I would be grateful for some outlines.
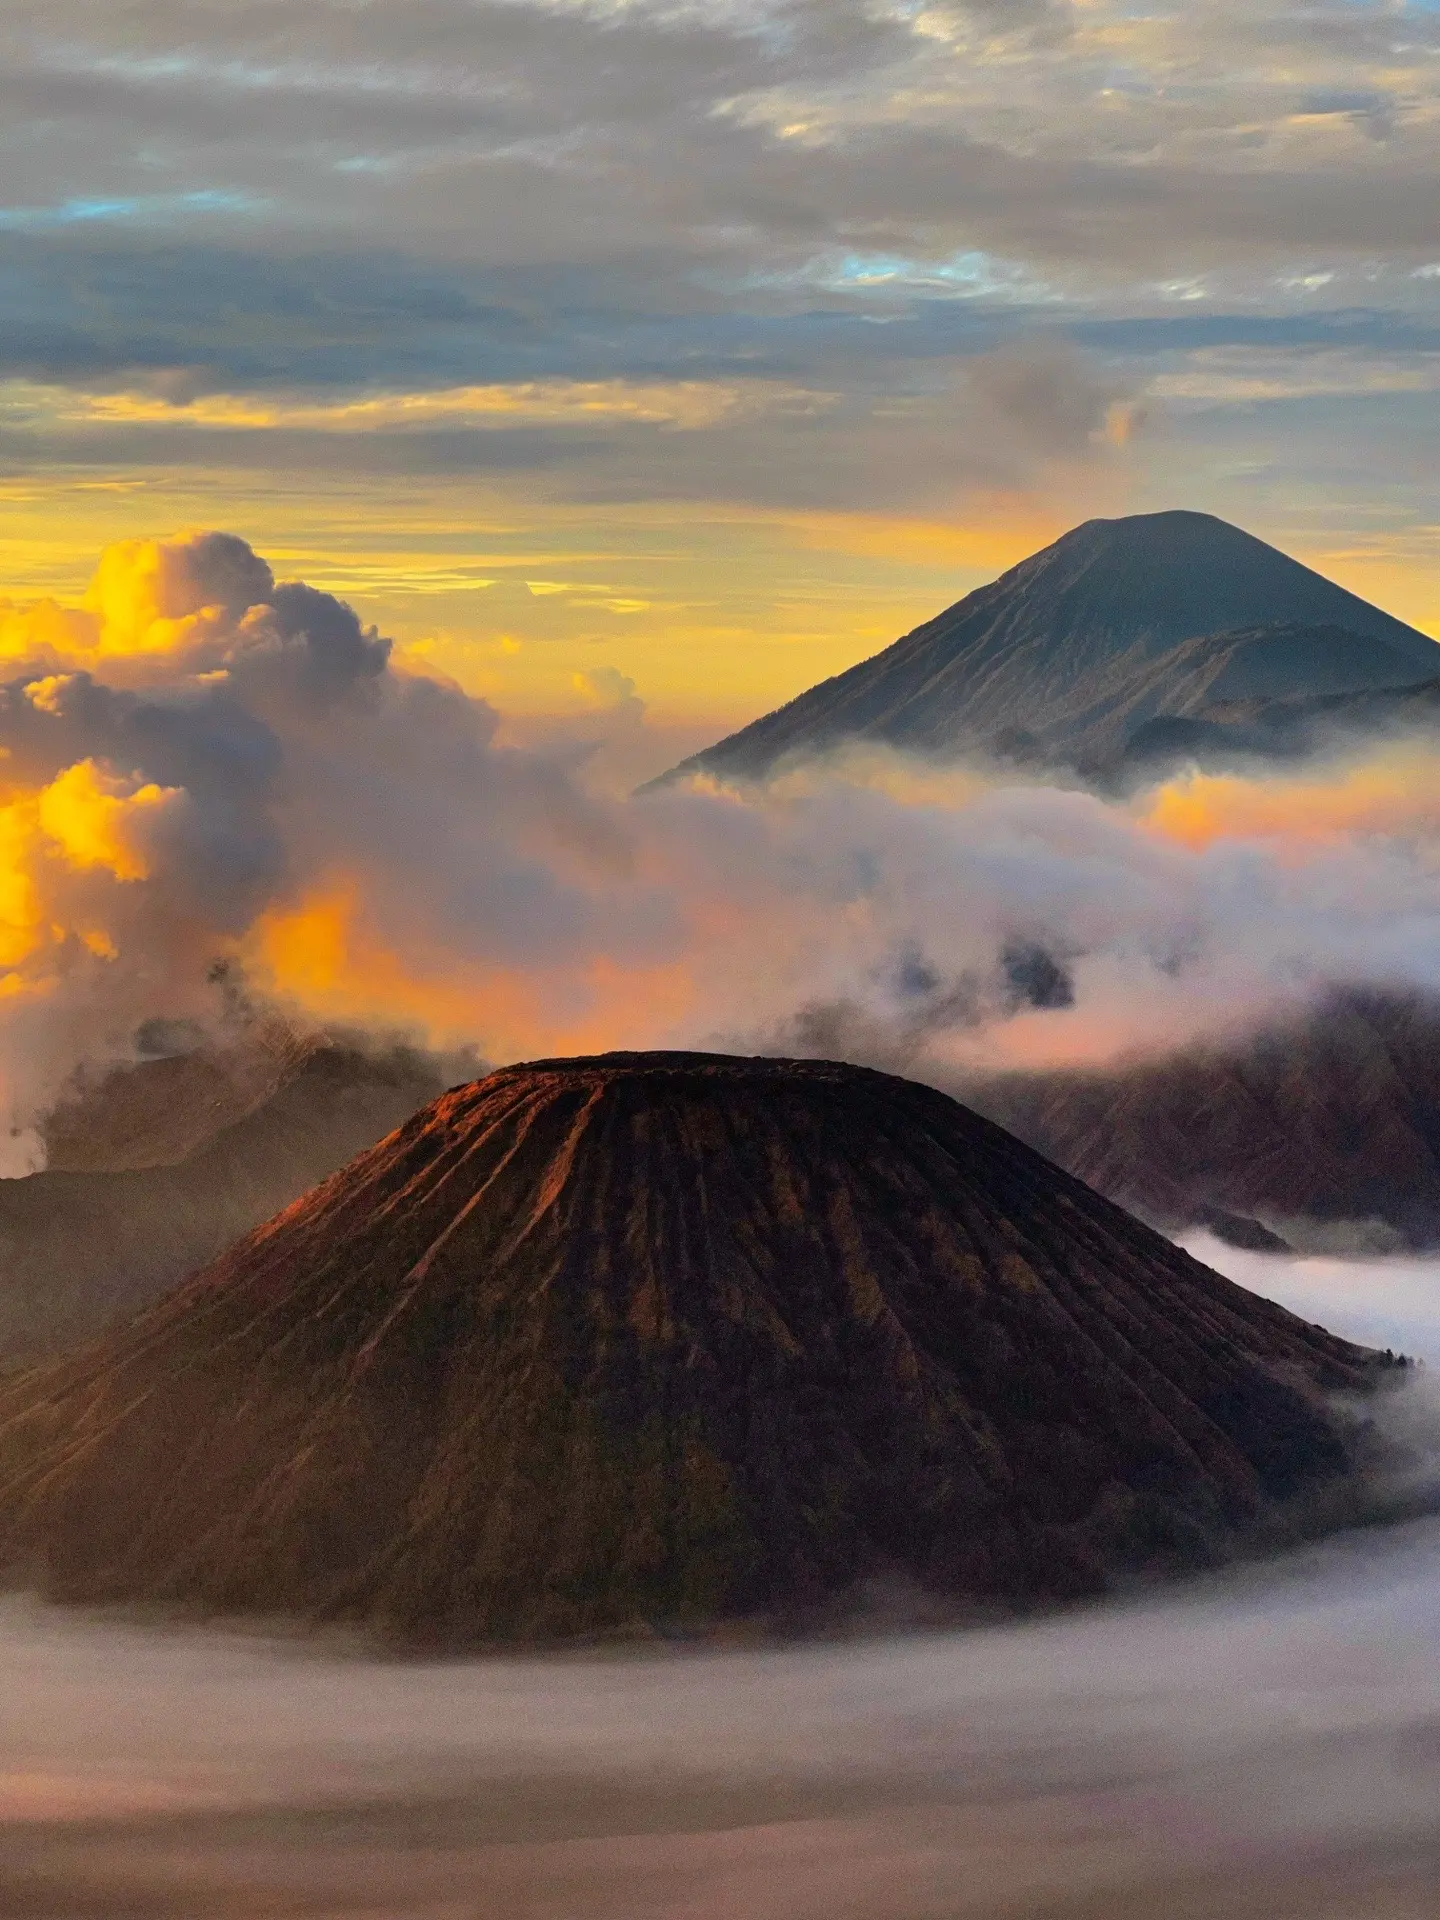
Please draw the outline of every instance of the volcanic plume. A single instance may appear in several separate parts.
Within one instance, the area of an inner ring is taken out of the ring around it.
[[[695,1054],[618,1054],[508,1068],[448,1093],[115,1336],[0,1392],[0,1556],[59,1598],[145,1600],[355,1620],[400,1635],[457,1641],[700,1625],[738,1615],[802,1618],[869,1575],[901,1577],[954,1604],[1031,1604],[1102,1591],[1117,1578],[1203,1566],[1294,1499],[1337,1485],[1356,1464],[1355,1441],[1322,1396],[1369,1385],[1386,1363],[1225,1281],[943,1093],[853,1066]]]

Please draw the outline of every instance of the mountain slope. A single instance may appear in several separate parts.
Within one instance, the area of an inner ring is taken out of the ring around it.
[[[354,1619],[403,1635],[462,1641],[806,1611],[869,1573],[896,1569],[953,1602],[1026,1603],[1100,1591],[1114,1578],[1204,1565],[1290,1497],[1344,1480],[1354,1466],[1351,1437],[1323,1395],[1366,1386],[1383,1362],[1223,1280],[942,1093],[862,1069],[825,1063],[656,1053],[511,1067],[446,1095],[159,1305],[95,1347],[0,1389],[0,1561],[35,1571],[60,1598],[154,1600]]]
[[[1353,991],[1333,994],[1315,1011],[1259,1035],[1192,1046],[1170,1056],[1104,1069],[1011,1074],[964,1086],[965,1099],[1109,1197],[1175,1229],[1206,1222],[1216,1211],[1258,1219],[1301,1248],[1346,1244],[1430,1248],[1440,1245],[1440,1001],[1422,996]]]
[[[1341,628],[1287,623],[1202,635],[1111,679],[1103,695],[1087,703],[1077,700],[1060,726],[1033,732],[1035,751],[1063,755],[1087,771],[1102,771],[1135,757],[1137,743],[1178,719],[1212,725],[1234,724],[1240,715],[1278,715],[1279,710],[1312,712],[1319,702],[1328,702],[1335,727],[1361,730],[1378,721],[1381,704],[1403,702],[1417,686],[1412,664],[1391,646]],[[1280,744],[1280,726],[1252,725],[1253,751]],[[1294,729],[1288,743],[1298,749],[1302,736]]]
[[[1343,748],[1361,738],[1369,743],[1418,734],[1432,736],[1440,721],[1440,677],[1401,687],[1275,698],[1220,698],[1189,710],[1150,718],[1130,731],[1119,751],[1111,755],[1104,771],[1121,784],[1133,779],[1152,780],[1166,768],[1181,762],[1216,768],[1259,759],[1269,762]]]
[[[1202,513],[1172,512],[1087,522],[889,647],[680,765],[667,779],[701,771],[732,778],[762,778],[786,757],[819,753],[846,739],[861,738],[925,752],[973,750],[1085,762],[1122,751],[1127,730],[1161,713],[1189,712],[1197,700],[1269,698],[1407,685],[1437,674],[1440,654],[1435,642],[1239,529]],[[1267,641],[1257,629],[1285,629]]]
[[[249,1023],[240,1038],[228,1045],[200,1045],[116,1064],[99,1071],[80,1071],[43,1123],[46,1169],[73,1172],[118,1172],[177,1163],[227,1126],[244,1119],[298,1072],[319,1043],[274,1020]]]
[[[52,1123],[59,1168],[0,1183],[0,1367],[57,1352],[164,1292],[435,1097],[442,1084],[433,1060],[401,1048],[380,1055],[313,1041],[293,1046],[266,1091],[253,1064],[232,1073],[230,1063],[200,1056],[148,1063],[103,1082],[94,1103],[74,1102]],[[177,1142],[190,1148],[170,1165],[156,1159]],[[119,1121],[132,1122],[128,1145]]]

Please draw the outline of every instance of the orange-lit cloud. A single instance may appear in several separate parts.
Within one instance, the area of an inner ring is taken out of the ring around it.
[[[396,390],[325,402],[298,397],[259,397],[224,392],[175,399],[150,391],[102,391],[9,384],[7,399],[10,410],[65,423],[207,427],[256,432],[281,429],[346,434],[442,425],[578,425],[624,422],[695,431],[769,412],[816,412],[834,404],[836,395],[766,380],[585,381],[553,380]]]
[[[155,825],[185,802],[183,792],[111,773],[88,758],[62,771],[51,782],[32,790],[14,790],[0,810],[0,968],[8,969],[9,992],[21,992],[27,984],[17,970],[39,953],[60,953],[76,939],[98,958],[113,958],[117,948],[106,926],[103,881],[140,882],[151,872],[149,842]],[[66,884],[70,875],[98,875],[103,891]]]
[[[1149,828],[1191,848],[1204,848],[1222,840],[1256,841],[1279,845],[1298,853],[1350,836],[1398,837],[1433,832],[1440,823],[1440,760],[1426,747],[1413,744],[1377,749],[1365,760],[1317,776],[1269,777],[1191,772],[1163,786],[1147,800],[1141,817]]]
[[[67,769],[39,793],[37,811],[40,828],[72,867],[79,869],[106,868],[117,880],[132,881],[148,878],[152,861],[145,845],[148,828],[185,801],[183,790],[118,776],[86,758]]]
[[[260,614],[251,619],[252,634],[245,633],[245,614],[262,603],[272,581],[268,571],[240,541],[198,532],[163,540],[137,539],[120,542],[106,549],[80,606],[66,606],[48,598],[26,604],[0,598],[0,662],[51,666],[52,670],[101,669],[131,681],[173,672],[178,666],[197,672],[223,665],[221,654],[260,636]]]
[[[473,1045],[495,1058],[602,1051],[617,1045],[619,1036],[660,1036],[680,1030],[694,1009],[699,988],[688,957],[668,964],[622,965],[604,953],[581,957],[562,969],[547,968],[542,955],[526,967],[478,966],[453,953],[427,951],[411,942],[403,954],[386,945],[368,923],[362,887],[355,882],[336,878],[293,907],[278,907],[262,914],[240,950],[253,987],[309,1020],[398,1027],[421,1032],[436,1046]]]
[[[257,988],[311,1020],[384,1025],[421,1031],[435,1044],[483,1043],[502,1053],[518,1034],[534,1034],[540,1025],[536,986],[518,971],[467,965],[462,956],[399,954],[367,925],[362,887],[357,880],[332,875],[295,906],[278,905],[263,912],[241,946],[248,976]]]

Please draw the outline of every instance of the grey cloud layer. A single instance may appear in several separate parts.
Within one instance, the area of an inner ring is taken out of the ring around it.
[[[889,390],[862,372],[831,392],[747,389],[735,417],[699,427],[597,416],[590,422],[527,426],[455,424],[374,426],[356,434],[278,425],[261,431],[205,424],[9,424],[0,461],[65,464],[333,471],[337,464],[368,474],[520,475],[573,501],[707,500],[794,509],[871,508],[879,501],[891,512],[954,507],[969,488],[1028,488],[1079,471],[1096,486],[1111,455],[1103,437],[1114,408],[1132,404],[1132,383],[1104,373],[1062,343],[1038,339],[914,370],[902,390],[893,378]]]
[[[0,377],[188,395],[207,392],[340,393],[535,379],[770,379],[829,398],[799,419],[762,411],[686,439],[624,425],[575,433],[571,423],[379,432],[354,459],[380,471],[532,473],[579,497],[743,497],[761,504],[947,508],[964,484],[1030,485],[1051,456],[1012,406],[1009,449],[981,445],[984,417],[955,397],[991,380],[972,357],[1005,349],[1058,358],[1061,336],[1093,356],[1065,382],[1061,417],[1094,431],[1097,394],[1128,399],[1186,346],[1279,329],[1272,345],[1343,340],[1356,353],[1408,327],[1420,352],[1440,341],[1440,277],[1415,277],[1440,257],[1440,13],[1416,5],[1210,1],[1167,14],[1048,0],[773,0],[619,1],[417,0],[403,8],[350,0],[138,0],[97,9],[81,0],[12,0],[0,22]],[[0,460],[324,466],[336,453],[324,437],[281,425],[271,437],[128,423],[102,431],[7,418]]]
[[[923,8],[791,0],[765,6],[559,6],[430,0],[399,10],[363,5],[83,7],[10,8],[6,27],[7,197],[42,209],[78,197],[230,189],[279,233],[326,225],[418,240],[477,259],[601,258],[657,230],[695,259],[780,261],[822,244],[903,245],[926,253],[967,245],[1121,266],[1271,248],[1422,252],[1437,245],[1435,71],[1440,19],[1420,7],[1240,6],[1221,0],[1151,19],[1104,5],[1077,19],[1046,5]],[[141,134],[118,167],[126,130]]]

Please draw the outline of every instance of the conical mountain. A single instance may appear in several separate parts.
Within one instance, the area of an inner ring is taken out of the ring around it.
[[[1324,1396],[1367,1386],[1385,1363],[1225,1281],[995,1127],[934,1090],[847,1065],[684,1054],[618,1055],[509,1068],[449,1093],[117,1335],[0,1390],[0,1560],[61,1598],[174,1602],[358,1620],[399,1634],[462,1641],[805,1612],[870,1573],[898,1571],[950,1601],[1013,1604],[1101,1591],[1115,1578],[1205,1565],[1289,1500],[1344,1481],[1354,1466],[1350,1433]]]
[[[698,772],[745,779],[765,777],[781,763],[859,739],[932,753],[970,750],[1106,766],[1123,752],[1130,734],[1159,715],[1198,715],[1210,702],[1311,696],[1413,684],[1440,674],[1440,645],[1237,527],[1203,513],[1174,511],[1085,523],[885,649],[683,763],[668,778]]]

